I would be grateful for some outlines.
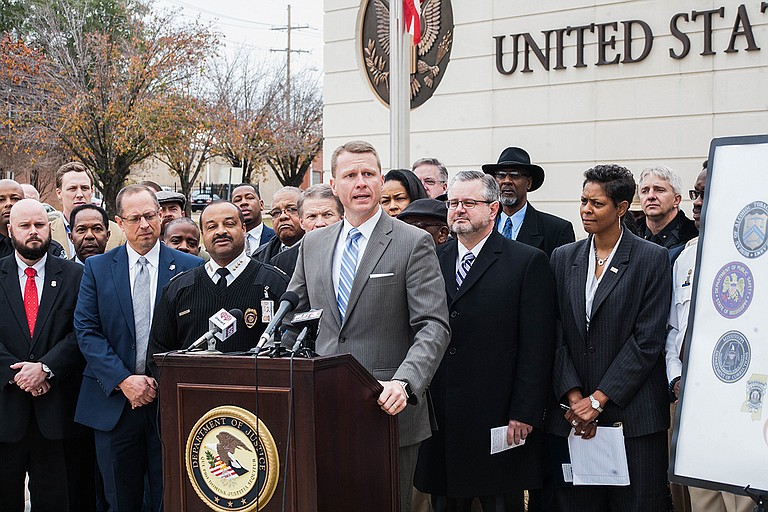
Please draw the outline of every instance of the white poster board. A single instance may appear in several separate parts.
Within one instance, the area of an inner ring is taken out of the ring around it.
[[[768,493],[768,405],[765,400],[768,375],[768,163],[768,135],[717,139],[711,143],[698,253],[688,330],[686,337],[682,389],[674,438],[670,477],[675,482],[744,494],[742,489],[748,485],[762,494]]]

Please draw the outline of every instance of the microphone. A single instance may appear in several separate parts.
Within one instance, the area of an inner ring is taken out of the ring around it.
[[[292,320],[292,325],[297,328],[302,325],[305,325],[297,338],[292,351],[296,352],[306,341],[311,342],[307,348],[314,352],[314,342],[316,338],[323,313],[323,309],[311,309],[308,311],[296,314]]]
[[[188,352],[193,350],[214,339],[214,338],[223,341],[232,336],[237,331],[237,321],[243,319],[243,314],[240,309],[234,308],[229,311],[222,309],[209,318],[209,328],[208,332],[201,336],[186,349],[182,352]]]
[[[257,353],[268,343],[270,338],[282,322],[286,315],[294,310],[298,304],[299,298],[297,294],[289,291],[284,293],[281,298],[280,305],[277,311],[268,325],[260,337],[258,342],[254,350]]]

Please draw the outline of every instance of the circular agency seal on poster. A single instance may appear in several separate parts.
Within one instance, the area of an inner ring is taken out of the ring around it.
[[[761,201],[755,201],[744,207],[738,214],[734,223],[733,232],[733,239],[737,250],[744,256],[748,258],[756,258],[764,254],[768,249],[768,238],[766,230],[768,223],[768,203]]]
[[[271,434],[263,422],[247,410],[232,406],[222,406],[211,410],[198,420],[187,439],[185,455],[187,474],[196,493],[205,504],[214,511],[236,511],[249,512],[263,509],[270,500],[276,488],[279,475],[279,461],[277,447]]]
[[[405,49],[406,59],[410,59],[411,65],[409,82],[410,90],[411,108],[417,108],[431,97],[445,74],[450,58],[453,40],[453,31],[454,27],[451,0],[421,0],[420,3],[409,0],[419,15],[421,38],[419,42]],[[391,0],[364,0],[362,5],[359,40],[363,70],[371,87],[377,96],[384,104],[389,105],[390,77],[389,62],[390,58],[389,15]]]
[[[749,367],[751,355],[750,345],[746,337],[740,331],[729,331],[722,335],[715,346],[712,357],[712,362],[713,370],[718,379],[725,383],[731,383],[736,382],[742,378],[746,373]]]
[[[712,295],[714,306],[723,317],[731,319],[738,317],[746,311],[752,300],[754,289],[754,283],[753,276],[750,270],[745,264],[738,262],[731,262],[719,269],[712,286]]]

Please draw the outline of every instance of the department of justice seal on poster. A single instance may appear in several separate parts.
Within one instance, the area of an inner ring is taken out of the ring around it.
[[[714,306],[723,317],[730,319],[737,318],[745,312],[751,303],[754,291],[754,281],[752,273],[746,265],[740,262],[730,262],[721,268],[716,275],[712,288],[712,295]]]
[[[768,203],[761,201],[755,201],[744,207],[738,214],[734,223],[733,232],[733,239],[737,250],[744,256],[748,258],[756,258],[764,254],[768,249],[768,239],[766,235],[766,229],[768,225]]]
[[[251,512],[263,509],[271,499],[277,485],[279,474],[279,461],[277,447],[271,434],[263,422],[247,410],[232,406],[223,406],[212,409],[197,421],[187,440],[185,454],[187,473],[193,488],[202,501],[211,509],[218,512],[229,511]]]
[[[746,373],[749,367],[751,355],[750,346],[748,340],[741,332],[733,330],[722,335],[716,344],[712,356],[712,364],[713,370],[718,379],[725,383],[731,383],[736,382],[742,378]]]

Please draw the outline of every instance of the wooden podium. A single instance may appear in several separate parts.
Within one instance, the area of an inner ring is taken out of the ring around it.
[[[165,487],[164,504],[167,511],[254,510],[281,511],[285,491],[285,511],[317,512],[391,512],[399,510],[397,462],[398,447],[397,420],[381,411],[376,402],[382,387],[351,355],[342,355],[293,360],[293,370],[289,358],[272,358],[227,355],[157,354],[155,359],[160,369],[160,404]],[[245,506],[245,499],[219,503],[221,508],[207,504],[193,485],[187,471],[187,450],[191,432],[210,411],[223,405],[244,409],[256,415],[271,434],[279,456],[279,478],[270,500]],[[293,389],[293,409],[289,436],[291,373]],[[289,453],[286,461],[286,441],[290,439]]]

